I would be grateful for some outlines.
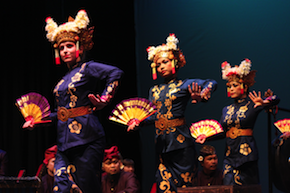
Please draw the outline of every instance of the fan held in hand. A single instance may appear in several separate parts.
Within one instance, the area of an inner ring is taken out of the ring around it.
[[[41,95],[37,93],[32,92],[22,96],[16,100],[16,105],[27,122],[33,118],[34,122],[34,124],[51,122],[51,120],[42,120],[45,118],[49,116],[51,112],[50,111],[50,106],[46,98]]]
[[[191,135],[193,136],[196,140],[198,136],[202,134],[206,135],[206,137],[209,137],[223,132],[223,129],[219,122],[215,120],[208,119],[206,120],[202,120],[198,122],[192,124],[190,128]]]
[[[281,133],[290,132],[290,120],[289,118],[287,119],[288,118],[280,120],[279,120],[274,123],[274,125],[278,128]]]
[[[133,122],[139,123],[156,112],[157,111],[155,105],[148,100],[144,98],[132,98],[121,101],[119,104],[118,103],[112,112],[112,115],[108,119],[125,125],[129,125]]]

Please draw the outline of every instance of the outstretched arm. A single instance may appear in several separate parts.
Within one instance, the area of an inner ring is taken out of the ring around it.
[[[92,94],[89,94],[88,97],[91,102],[94,106],[94,110],[99,110],[105,107],[111,100],[113,98],[116,91],[119,85],[119,82],[122,76],[123,72],[123,71],[118,68],[114,66],[99,63],[93,62],[88,65],[85,69],[88,76],[94,77],[97,80],[101,80],[105,82],[105,89],[100,93],[96,95]]]

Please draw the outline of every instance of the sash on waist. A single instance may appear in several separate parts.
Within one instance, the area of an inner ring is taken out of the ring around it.
[[[161,130],[164,130],[171,127],[175,127],[180,126],[185,124],[185,120],[184,116],[183,118],[178,118],[169,120],[166,118],[162,117],[160,118],[156,121],[155,122],[155,127]]]
[[[234,139],[240,136],[252,136],[253,134],[253,130],[251,129],[239,129],[235,127],[231,127],[226,133],[226,137],[229,138]]]
[[[87,114],[91,114],[92,112],[92,108],[89,106],[83,106],[79,107],[70,109],[68,109],[64,107],[58,107],[57,115],[58,119],[64,122],[68,120],[68,118],[72,118],[85,115]]]

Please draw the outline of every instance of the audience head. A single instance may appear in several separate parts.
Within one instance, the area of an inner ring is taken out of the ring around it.
[[[57,150],[57,146],[55,145],[49,148],[45,151],[45,159],[43,161],[44,164],[46,165],[48,174],[52,176],[54,175],[54,167],[55,157]]]
[[[210,173],[216,170],[217,169],[218,159],[216,152],[214,147],[209,145],[204,145],[200,150],[200,157],[199,155],[198,159],[200,163],[203,168],[203,171],[206,173]]]
[[[118,147],[116,146],[112,146],[111,148],[107,149],[105,149],[104,153],[104,157],[102,167],[103,171],[107,173],[108,175],[112,175],[116,174],[120,172],[120,167],[122,163],[121,162],[121,156],[118,150]]]
[[[124,165],[123,170],[126,172],[130,172],[134,173],[135,172],[134,161],[131,159],[127,159],[129,158],[125,159],[121,162],[123,162],[123,167]]]

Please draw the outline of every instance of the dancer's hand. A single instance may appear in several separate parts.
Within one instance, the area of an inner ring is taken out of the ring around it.
[[[290,136],[290,132],[286,132],[284,133],[279,137],[282,138],[285,140],[287,140]]]
[[[261,96],[261,92],[259,90],[258,94],[254,91],[249,93],[249,98],[255,103],[254,108],[259,107],[257,106],[261,106],[270,102],[269,100],[263,100]]]
[[[136,120],[132,120],[128,125],[129,125],[127,129],[127,132],[132,131],[133,131],[137,128],[135,127],[138,127],[140,122]]]
[[[201,86],[198,86],[198,83],[194,83],[193,81],[192,86],[192,88],[189,84],[188,86],[188,90],[190,94],[192,99],[192,103],[194,103],[194,104],[201,101],[202,97],[201,96]]]
[[[34,123],[34,119],[31,117],[30,118],[26,120],[27,121],[23,124],[22,128],[24,129],[33,130],[35,125]]]
[[[100,98],[99,94],[95,95],[93,94],[89,94],[88,97],[91,102],[95,108],[92,110],[101,110],[103,108],[107,105],[107,101],[101,97]]]
[[[202,134],[198,136],[195,142],[198,143],[203,144],[205,142],[206,138],[207,138],[205,134]]]

